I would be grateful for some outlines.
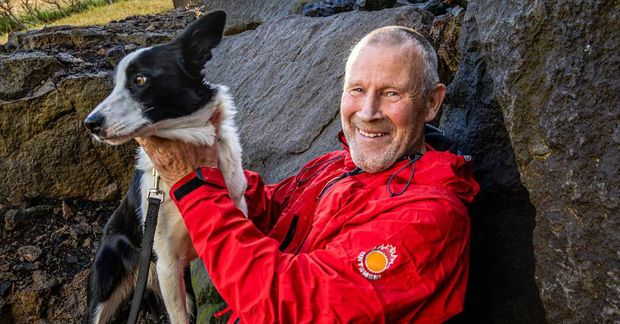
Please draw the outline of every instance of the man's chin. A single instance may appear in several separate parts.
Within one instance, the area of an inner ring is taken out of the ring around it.
[[[366,157],[373,155],[365,154],[361,151],[359,155],[352,152],[351,155],[353,161],[357,167],[361,168],[364,172],[371,173],[376,173],[381,172],[391,167],[395,162],[391,159],[387,159],[384,155],[380,155],[375,159],[370,159]]]

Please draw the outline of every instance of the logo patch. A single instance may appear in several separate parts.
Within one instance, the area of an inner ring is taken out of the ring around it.
[[[364,251],[359,254],[357,259],[358,263],[358,268],[363,276],[370,280],[376,280],[381,278],[383,272],[390,268],[397,256],[395,247],[389,244],[382,244],[369,251]]]

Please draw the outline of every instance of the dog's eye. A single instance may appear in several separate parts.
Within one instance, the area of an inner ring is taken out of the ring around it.
[[[147,79],[144,75],[138,74],[134,79],[134,85],[141,86],[145,85],[147,81]]]

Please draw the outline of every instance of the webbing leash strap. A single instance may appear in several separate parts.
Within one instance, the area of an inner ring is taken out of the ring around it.
[[[147,283],[155,232],[160,204],[163,200],[163,193],[159,188],[160,179],[155,169],[153,169],[154,183],[155,187],[149,190],[148,199],[148,205],[145,222],[145,226],[143,235],[139,265],[138,276],[131,306],[130,312],[127,323],[130,324],[135,324],[139,314],[141,303]],[[161,199],[157,198],[160,194]]]

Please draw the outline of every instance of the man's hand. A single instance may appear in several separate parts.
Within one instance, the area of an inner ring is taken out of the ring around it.
[[[216,127],[216,142],[212,147],[204,146],[198,146],[186,143],[176,140],[171,140],[153,136],[135,139],[142,147],[153,163],[162,180],[169,185],[172,185],[199,167],[218,167],[217,139],[219,136],[219,113],[216,113],[211,120]]]

